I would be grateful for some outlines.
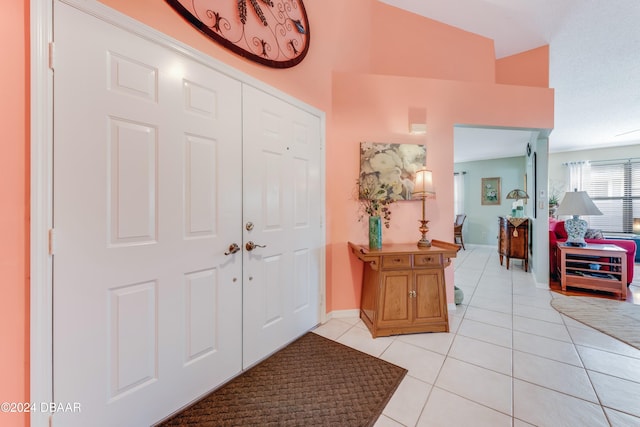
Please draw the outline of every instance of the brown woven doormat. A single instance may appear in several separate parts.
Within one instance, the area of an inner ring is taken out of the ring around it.
[[[372,426],[407,372],[406,370],[313,333],[308,333],[291,344],[228,383],[159,425],[163,427],[177,426]]]

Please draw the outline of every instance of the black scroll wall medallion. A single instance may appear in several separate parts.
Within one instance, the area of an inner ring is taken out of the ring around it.
[[[165,0],[168,4],[200,31],[225,47],[250,60],[275,68],[288,68],[296,65],[304,59],[309,47],[310,36],[308,19],[302,0]]]

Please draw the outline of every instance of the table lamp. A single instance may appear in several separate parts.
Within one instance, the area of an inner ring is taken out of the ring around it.
[[[514,215],[516,217],[523,217],[523,206],[520,200],[524,200],[529,198],[528,194],[524,190],[518,189],[514,189],[507,194],[506,199],[511,199],[515,200],[513,207]]]
[[[421,223],[419,230],[422,236],[416,245],[419,247],[430,247],[431,243],[425,236],[429,229],[427,225],[428,221],[425,214],[426,206],[426,199],[435,199],[435,193],[433,183],[433,175],[431,170],[422,169],[416,172],[415,186],[414,187],[413,195],[422,199],[422,219],[418,221]]]
[[[602,215],[602,213],[589,197],[586,191],[577,191],[577,189],[572,192],[567,192],[559,206],[557,215],[572,215],[572,218],[565,220],[565,229],[568,236],[566,244],[570,246],[584,247],[587,243],[585,242],[584,237],[588,227],[587,221],[579,218],[580,215]]]

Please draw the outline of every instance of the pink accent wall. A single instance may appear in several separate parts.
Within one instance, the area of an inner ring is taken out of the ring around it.
[[[446,24],[416,15],[377,1],[373,10],[371,26],[369,30],[371,37],[371,51],[372,57],[370,73],[416,77],[426,77],[453,80],[495,82],[495,60],[493,40],[455,28]]]
[[[359,306],[361,266],[347,251],[346,241],[366,242],[366,226],[357,221],[356,204],[351,195],[359,167],[358,152],[360,140],[427,144],[427,166],[433,170],[438,199],[427,201],[427,216],[431,220],[429,238],[450,241],[453,216],[453,124],[461,124],[553,128],[553,94],[542,76],[548,68],[548,50],[496,62],[491,40],[370,0],[309,0],[305,2],[311,25],[310,51],[302,63],[292,69],[276,70],[252,63],[225,50],[196,31],[162,0],[100,0],[106,4],[239,70],[325,111],[327,115],[326,142],[327,186],[327,311],[353,309]],[[28,2],[10,1],[0,15],[4,60],[0,106],[5,138],[0,146],[0,202],[3,208],[0,217],[0,257],[3,296],[0,300],[0,324],[2,348],[0,352],[0,401],[28,401],[29,353],[28,273],[29,265],[28,230],[29,197],[28,70]],[[386,242],[418,240],[417,220],[422,209],[417,201],[394,204],[391,229],[383,231]],[[411,137],[407,132],[409,108],[424,108],[427,112],[428,135]],[[21,426],[27,424],[27,417],[0,414],[0,426]],[[447,273],[449,301],[453,296],[453,268],[448,268]],[[523,70],[533,70],[533,77],[523,77]]]
[[[225,49],[198,31],[171,8],[164,0],[99,0],[103,3],[126,14],[231,66],[314,106],[328,112],[331,104],[331,70],[352,71],[363,71],[369,69],[369,29],[372,4],[371,0],[338,0],[308,1],[304,2],[310,24],[310,50],[304,60],[297,66],[287,69],[275,69],[251,62]]]
[[[546,45],[541,47],[500,59],[496,61],[496,83],[503,84],[530,86],[546,88],[549,86],[549,46]]]
[[[509,86],[486,83],[349,73],[335,73],[333,81],[333,112],[332,129],[335,143],[328,143],[327,156],[331,161],[331,168],[327,170],[327,208],[331,213],[328,243],[332,261],[332,271],[326,286],[332,286],[329,310],[353,309],[359,306],[362,265],[347,249],[347,240],[367,244],[366,225],[356,221],[357,202],[352,198],[353,184],[358,175],[360,141],[409,143],[425,143],[427,148],[427,167],[433,171],[436,200],[427,200],[426,216],[430,220],[428,238],[452,241],[454,212],[453,207],[453,128],[455,124],[478,124],[513,127],[548,128],[553,126],[553,90],[518,86]],[[391,205],[393,218],[391,228],[383,230],[383,242],[413,242],[419,239],[418,220],[421,216],[421,202],[407,201]],[[410,136],[407,132],[409,106],[427,109],[427,136]],[[446,275],[448,300],[453,301],[453,268],[447,268]]]
[[[28,27],[29,1],[12,1],[3,3],[3,9],[0,15],[0,41],[3,58],[0,85],[0,118],[3,138],[0,144],[0,349],[0,402],[28,402],[29,362],[29,319],[28,315],[29,301],[29,249],[28,245],[29,233],[28,205],[29,195],[29,123],[28,112],[29,34]],[[0,425],[4,427],[23,426],[28,425],[28,417],[22,414],[0,412]]]
[[[223,49],[196,31],[165,4],[150,0],[100,0],[107,4],[304,101],[327,112],[327,249],[327,311],[353,309],[359,306],[361,267],[347,252],[347,240],[363,241],[366,235],[366,225],[357,221],[356,204],[352,199],[353,185],[358,175],[358,143],[363,140],[402,143],[427,143],[428,167],[433,168],[438,194],[437,200],[427,202],[430,222],[430,237],[450,241],[453,216],[453,124],[461,124],[553,128],[553,91],[549,89],[496,85],[496,65],[500,65],[502,78],[530,82],[534,76],[539,81],[540,70],[548,70],[548,54],[543,50],[509,60],[496,62],[492,40],[377,2],[366,0],[305,1],[311,28],[310,49],[303,63],[291,69],[275,70],[251,63]],[[394,205],[392,227],[384,232],[386,242],[418,240],[417,221],[422,207],[416,202],[407,202]],[[408,110],[413,107],[426,108],[429,132],[426,137],[414,137],[407,134]],[[453,300],[453,268],[446,270],[449,301]],[[523,70],[531,70],[526,77],[521,77]]]

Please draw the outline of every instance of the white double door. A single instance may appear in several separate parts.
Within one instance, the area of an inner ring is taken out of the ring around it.
[[[321,220],[320,190],[321,122],[318,116],[220,73],[161,44],[144,39],[60,2],[55,2],[54,139],[54,214],[53,297],[54,301],[53,400],[59,403],[78,403],[82,411],[55,413],[53,426],[138,426],[152,424],[227,380],[314,326],[319,320]],[[257,245],[250,251],[244,246],[250,241]],[[237,244],[240,250],[231,254],[230,245]]]

